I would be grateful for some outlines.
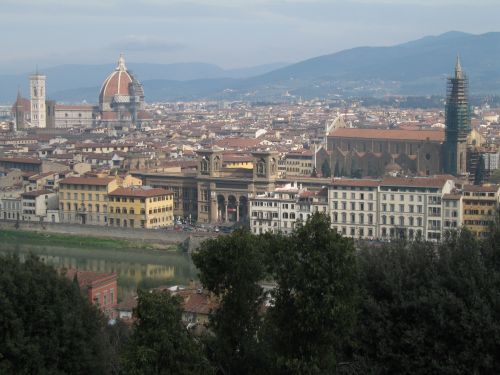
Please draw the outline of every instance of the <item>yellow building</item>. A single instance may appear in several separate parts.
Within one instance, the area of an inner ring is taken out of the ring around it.
[[[463,225],[466,227],[478,237],[487,237],[490,231],[490,228],[495,219],[499,201],[500,187],[499,185],[487,185],[481,186],[469,185],[465,185],[463,189]]]
[[[141,186],[136,186],[132,187],[124,187],[118,188],[109,193],[109,205],[108,222],[109,226],[139,228],[154,228],[165,227],[173,224],[173,192],[164,189]]]
[[[90,224],[97,225],[107,224],[108,198],[108,193],[114,190],[119,186],[120,180],[114,177],[69,177],[59,181],[59,197],[60,221],[64,223]]]

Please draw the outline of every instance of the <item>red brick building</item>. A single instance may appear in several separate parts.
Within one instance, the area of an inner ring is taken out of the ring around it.
[[[98,306],[101,311],[109,317],[114,317],[114,312],[117,305],[117,291],[118,293],[117,280],[118,277],[116,273],[104,273],[88,271],[84,271],[73,269],[68,269],[65,274],[68,279],[73,280],[76,275],[80,288],[87,297],[89,302]]]

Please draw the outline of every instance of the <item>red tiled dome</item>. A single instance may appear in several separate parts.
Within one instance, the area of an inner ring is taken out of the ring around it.
[[[123,56],[120,56],[117,67],[115,69],[106,79],[103,83],[100,92],[99,99],[100,103],[106,102],[110,102],[112,98],[116,95],[120,95],[129,96],[129,85],[132,81],[132,77],[128,72],[125,66],[125,62]]]

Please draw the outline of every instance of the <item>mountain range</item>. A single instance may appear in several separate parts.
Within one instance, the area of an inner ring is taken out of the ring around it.
[[[464,69],[470,79],[470,90],[472,95],[489,94],[500,94],[500,32],[493,32],[477,35],[453,31],[436,36],[431,36],[389,47],[359,47],[313,58],[293,64],[274,64],[240,70],[227,71],[211,64],[128,64],[130,68],[143,84],[147,101],[213,99],[279,100],[286,96],[334,98],[340,96],[430,95],[444,95],[446,90],[446,77],[452,74],[457,55],[459,55]],[[43,70],[47,77],[47,90],[50,96],[57,100],[70,102],[85,100],[89,102],[96,102],[100,84],[113,68],[109,65],[66,65]],[[19,84],[27,84],[27,75],[14,76],[0,76],[0,102],[12,101]]]

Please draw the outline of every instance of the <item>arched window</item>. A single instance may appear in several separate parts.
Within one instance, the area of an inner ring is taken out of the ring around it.
[[[201,171],[204,172],[208,172],[209,168],[209,163],[207,159],[205,158],[204,157],[201,161]]]
[[[257,166],[257,174],[260,175],[265,175],[266,171],[265,163],[262,159],[258,161]]]

